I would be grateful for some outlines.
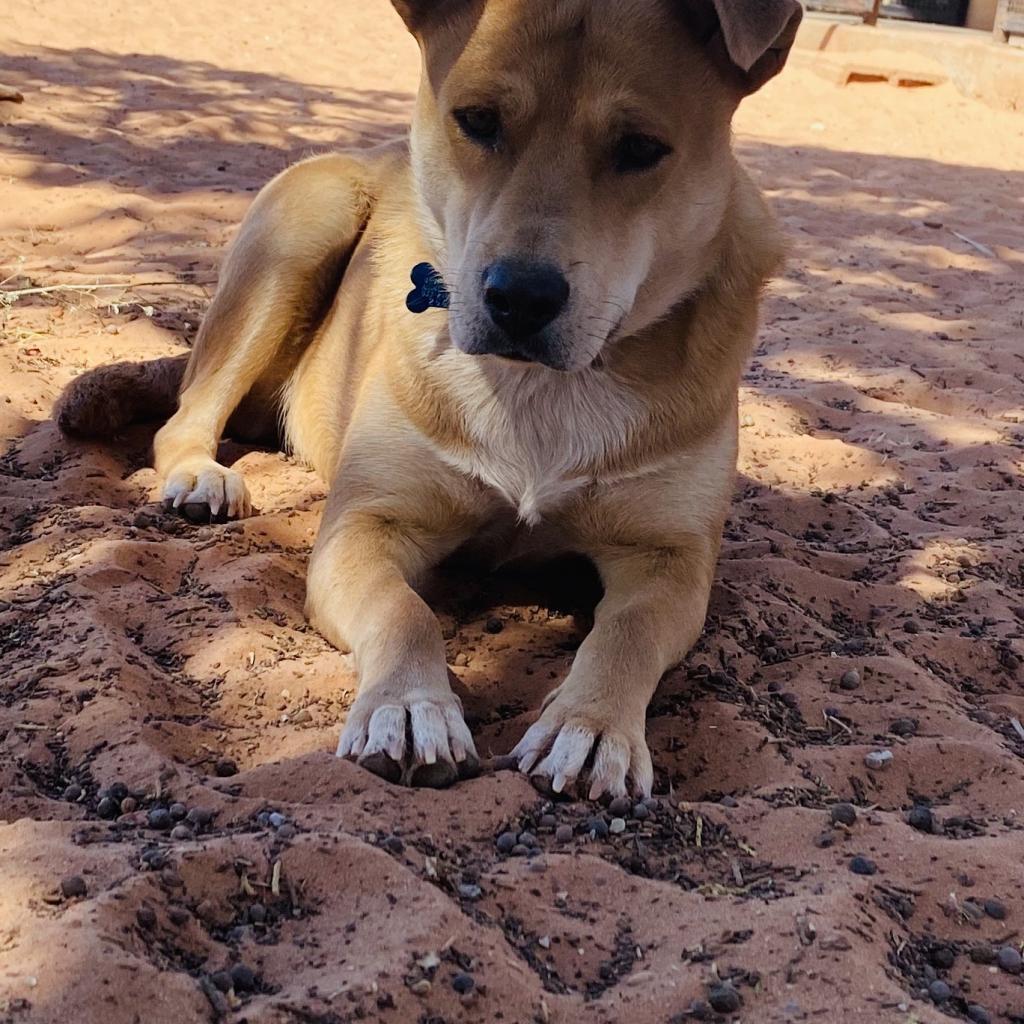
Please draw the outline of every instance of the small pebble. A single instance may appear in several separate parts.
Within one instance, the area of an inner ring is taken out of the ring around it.
[[[996,963],[1001,969],[1007,973],[1015,975],[1020,974],[1024,965],[1020,952],[1015,948],[1011,946],[1006,946],[999,949],[996,954]]]
[[[733,797],[729,795],[724,795],[719,802],[722,806],[729,808],[739,808],[739,802]]]
[[[245,993],[254,991],[256,984],[256,974],[251,968],[243,964],[235,964],[231,970],[230,975],[233,986],[236,991]]]
[[[230,759],[222,759],[217,762],[215,766],[215,775],[222,778],[231,777],[238,774],[238,769],[236,763]]]
[[[928,993],[933,1002],[940,1005],[948,1001],[952,995],[952,991],[949,985],[943,981],[938,979],[930,983],[928,989]]]
[[[157,916],[154,910],[148,906],[144,906],[139,908],[136,914],[136,918],[138,925],[144,929],[149,930],[156,926],[157,920]]]
[[[620,817],[614,817],[609,824],[609,830],[611,834],[622,834],[626,829],[626,821]]]
[[[524,857],[530,854],[530,848],[523,844],[517,843],[510,852],[512,857]]]
[[[231,975],[226,971],[219,971],[209,976],[210,980],[216,989],[223,993],[229,992],[233,988]]]
[[[189,913],[184,908],[178,907],[173,907],[168,911],[168,916],[171,923],[177,927],[185,925],[189,920]]]
[[[1007,916],[1007,908],[1003,902],[994,898],[984,900],[983,909],[986,915],[995,920],[1005,920]]]
[[[504,628],[504,624],[501,619],[494,617],[490,617],[485,624],[485,629],[487,633],[496,635],[502,632]]]
[[[985,965],[993,964],[996,959],[996,951],[991,945],[983,944],[971,948],[968,955],[973,963]]]
[[[266,921],[267,913],[265,906],[261,903],[256,902],[249,906],[247,914],[248,920],[253,924],[262,924]]]
[[[112,798],[105,797],[99,801],[97,808],[97,814],[102,818],[106,820],[111,820],[117,816],[120,810],[119,803]]]
[[[597,838],[606,838],[609,833],[609,827],[607,823],[603,818],[595,817],[588,822],[587,827],[587,832]]]
[[[277,812],[273,812],[269,814],[268,819],[269,824],[275,829],[280,829],[287,822],[287,818],[283,815]]]
[[[384,847],[393,854],[400,855],[404,852],[405,848],[404,841],[397,835],[393,834],[388,836],[384,843]]]
[[[510,853],[517,843],[517,837],[516,833],[510,832],[504,832],[497,837],[496,842],[496,847],[498,852],[506,854]]]
[[[615,817],[624,817],[630,813],[631,807],[631,801],[626,797],[618,797],[611,801],[608,808],[610,814]]]
[[[649,811],[654,812],[658,811],[661,807],[661,801],[656,797],[651,796],[642,801]]]
[[[908,824],[914,829],[923,833],[932,833],[934,829],[934,820],[932,812],[928,807],[921,805],[917,805],[912,808],[908,815],[907,820]]]
[[[904,622],[903,627],[904,631],[909,634],[916,634],[920,633],[920,626],[914,619],[909,619]]]
[[[691,1003],[687,1012],[692,1019],[703,1021],[708,1020],[712,1011],[706,1002],[702,1000],[694,1000]]]
[[[212,822],[216,812],[207,809],[199,808],[191,808],[186,816],[186,821],[198,829],[206,827]]]
[[[857,812],[855,807],[849,803],[839,803],[832,806],[830,812],[831,821],[835,824],[839,824],[847,826],[851,826],[855,824],[857,820]]]
[[[988,1011],[983,1007],[977,1004],[969,1004],[966,1011],[968,1019],[976,1024],[992,1024],[992,1018]]]
[[[473,977],[467,973],[462,972],[453,976],[452,983],[452,987],[458,994],[464,994],[472,991],[475,987],[475,981]]]
[[[128,796],[121,801],[120,806],[120,812],[123,814],[131,814],[138,808],[138,802],[134,797]]]
[[[459,894],[462,898],[475,901],[480,899],[482,895],[482,890],[479,885],[471,883],[463,883],[458,886],[458,890]]]
[[[952,948],[944,946],[939,946],[932,950],[929,957],[930,962],[934,967],[945,970],[952,968],[956,959],[956,953]]]
[[[856,856],[851,859],[849,867],[852,872],[859,875],[871,876],[877,874],[877,864],[872,860],[863,856]]]
[[[161,831],[165,831],[171,828],[172,820],[169,812],[166,808],[158,807],[153,809],[148,813],[147,820],[150,828]]]
[[[141,858],[144,864],[151,870],[160,870],[166,866],[167,862],[167,858],[165,853],[159,849],[154,848],[145,851],[141,854]]]
[[[847,691],[852,691],[858,689],[861,684],[861,679],[860,674],[856,669],[851,669],[843,674],[840,680],[840,688]]]
[[[735,1013],[740,1007],[741,1001],[738,991],[730,985],[724,984],[711,987],[708,993],[708,1002],[714,1011],[721,1014]]]
[[[278,837],[283,840],[292,840],[298,833],[296,826],[290,823],[286,823],[278,829],[277,834]]]
[[[79,876],[70,876],[63,879],[60,884],[60,888],[64,897],[68,899],[84,898],[87,893],[87,888],[85,880]]]
[[[637,803],[632,810],[632,815],[635,820],[643,821],[650,817],[650,812],[644,803]]]
[[[62,796],[65,801],[72,802],[76,802],[82,797],[83,791],[79,785],[75,784],[70,784],[63,792]]]
[[[123,782],[116,782],[109,786],[103,795],[111,798],[119,803],[124,799],[130,795],[128,788]]]
[[[170,839],[177,841],[186,841],[193,839],[193,834],[191,830],[187,825],[179,824],[172,829],[170,835]]]
[[[264,829],[269,827],[269,822],[270,816],[269,812],[263,811],[257,814],[256,818],[256,822],[259,827]]]
[[[539,826],[544,828],[551,829],[555,828],[557,825],[557,819],[555,815],[551,814],[544,814],[539,820]]]
[[[918,724],[914,719],[906,718],[895,719],[891,724],[889,731],[895,735],[904,738],[908,738],[916,735],[918,728]]]
[[[889,749],[869,752],[865,757],[865,765],[869,770],[876,771],[887,769],[894,760],[894,755]]]
[[[518,835],[518,843],[529,848],[536,848],[539,844],[537,837],[532,833],[528,831],[524,831]]]
[[[555,832],[555,839],[558,843],[563,844],[571,841],[574,834],[572,826],[568,824],[563,824],[558,826]]]
[[[829,830],[818,835],[815,840],[815,845],[819,848],[826,849],[832,847],[835,842],[835,834]]]
[[[430,992],[432,985],[430,981],[424,977],[410,984],[410,991],[414,994],[420,996],[425,995]]]

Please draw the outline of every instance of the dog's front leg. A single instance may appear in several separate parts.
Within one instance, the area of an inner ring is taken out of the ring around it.
[[[584,641],[564,682],[549,695],[542,714],[513,751],[522,771],[531,775],[540,788],[558,793],[576,791],[590,799],[631,795],[650,796],[653,779],[652,763],[645,739],[645,710],[664,671],[680,661],[698,637],[704,622],[718,543],[701,536],[687,536],[662,546],[601,547],[590,552],[602,577],[606,593],[596,610],[594,628]]]
[[[478,519],[447,494],[441,499],[426,484],[406,496],[389,494],[385,486],[371,501],[351,503],[337,493],[332,494],[311,560],[307,588],[307,612],[314,626],[335,646],[352,649],[359,675],[359,691],[341,736],[337,755],[357,759],[361,765],[393,782],[441,787],[475,771],[479,764],[471,735],[464,721],[460,702],[449,686],[443,636],[437,619],[411,583],[455,549],[472,531]],[[357,490],[342,472],[338,492]],[[397,468],[396,478],[416,479],[410,470]]]

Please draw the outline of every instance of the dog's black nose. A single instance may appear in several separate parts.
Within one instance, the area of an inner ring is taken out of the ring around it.
[[[510,339],[520,340],[533,336],[555,319],[565,307],[570,293],[569,283],[557,268],[549,264],[535,264],[510,259],[496,262],[486,269],[483,276],[484,298],[491,319]]]

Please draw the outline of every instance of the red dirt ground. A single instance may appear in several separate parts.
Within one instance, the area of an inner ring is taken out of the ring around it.
[[[793,241],[793,261],[767,297],[764,333],[743,388],[741,473],[706,632],[685,666],[666,677],[648,722],[661,806],[617,836],[590,838],[584,806],[545,807],[524,779],[499,771],[442,793],[401,791],[330,755],[354,687],[348,662],[303,624],[304,567],[323,501],[314,476],[277,453],[234,449],[261,513],[240,525],[191,527],[159,514],[145,428],[98,447],[63,440],[48,415],[59,389],[84,367],[181,351],[194,335],[227,241],[255,190],[291,160],[338,145],[366,144],[402,130],[418,70],[414,48],[384,0],[355,4],[11,0],[3,16],[0,79],[25,93],[24,105],[0,104],[0,437],[0,1022],[15,1024],[187,1024],[223,1016],[252,1024],[336,1024],[349,1021],[682,1022],[716,978],[731,978],[743,999],[736,1021],[939,1023],[979,1003],[999,1022],[1024,1020],[1023,979],[983,961],[992,944],[1019,947],[1024,916],[1024,740],[1012,723],[1022,718],[1024,359],[1024,120],[960,98],[951,87],[831,86],[808,69],[793,69],[748,103],[737,120],[739,151],[774,200]],[[436,587],[453,667],[482,753],[507,752],[570,659],[585,619],[583,586],[451,576]],[[146,811],[173,800],[217,814],[190,839],[148,829]],[[215,995],[203,979],[238,961],[255,970],[257,991]],[[138,807],[113,822],[98,817],[98,790],[122,781]],[[529,859],[499,854],[494,837],[507,828],[533,831],[543,852]],[[26,287],[118,281],[112,290],[12,294]],[[905,819],[914,803],[932,806],[935,832],[914,831]],[[859,807],[855,825],[831,827],[829,806],[846,799]],[[888,771],[868,772],[863,758],[877,748],[894,752]],[[936,978],[953,989],[941,1008],[919,995]],[[59,895],[65,877],[84,879],[84,897]],[[851,873],[854,854],[876,861],[877,875]],[[257,816],[272,809],[289,819],[282,834]],[[460,971],[476,981],[468,996],[451,986]],[[1004,901],[1005,920],[984,913],[989,898]],[[555,825],[573,824],[572,840],[556,842]],[[860,687],[839,686],[855,668]]]

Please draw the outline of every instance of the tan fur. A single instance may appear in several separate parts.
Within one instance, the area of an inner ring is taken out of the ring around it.
[[[423,46],[424,75],[410,142],[370,153],[315,158],[287,170],[262,191],[244,222],[190,360],[178,410],[155,438],[156,463],[169,503],[243,516],[250,504],[242,477],[214,462],[225,424],[258,435],[278,420],[288,444],[332,485],[310,566],[307,611],[329,641],[354,650],[362,682],[338,751],[397,781],[443,785],[476,766],[473,742],[448,683],[441,628],[412,586],[431,566],[503,517],[516,522],[519,544],[579,551],[595,560],[606,592],[569,674],[515,750],[520,766],[559,793],[577,784],[586,796],[649,793],[654,775],[644,739],[644,711],[662,673],[683,657],[701,630],[735,471],[737,384],[754,335],[760,289],[782,257],[774,220],[729,149],[729,121],[743,90],[709,45],[663,0],[444,0],[396,4]],[[466,353],[482,325],[480,270],[496,257],[521,252],[568,268],[573,298],[558,324],[569,372]],[[604,163],[609,138],[627,115],[674,146],[663,167],[628,180],[609,173]],[[455,106],[500,103],[509,152],[485,153],[461,138],[450,114]],[[411,315],[404,306],[410,267],[425,260],[440,268],[452,292],[452,308]],[[758,57],[757,24],[734,12],[728,22],[748,61]],[[784,10],[760,45],[775,47]]]

